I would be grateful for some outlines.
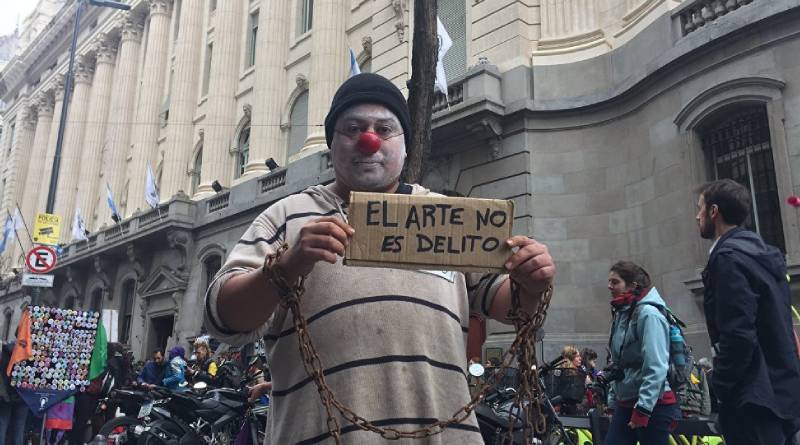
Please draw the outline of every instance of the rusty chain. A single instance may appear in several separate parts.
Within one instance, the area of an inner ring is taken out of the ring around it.
[[[267,256],[262,270],[266,279],[276,286],[281,296],[281,306],[291,311],[298,338],[298,344],[305,371],[314,382],[327,415],[327,426],[330,435],[337,445],[341,445],[341,426],[333,411],[338,412],[342,417],[361,430],[374,432],[387,440],[397,440],[403,438],[422,439],[441,433],[448,427],[465,421],[480,402],[488,393],[494,390],[516,357],[519,363],[520,389],[515,396],[513,405],[522,415],[525,443],[530,443],[530,432],[540,436],[546,431],[546,420],[541,403],[543,392],[538,375],[534,333],[544,324],[553,290],[552,284],[542,293],[540,303],[533,317],[521,310],[519,285],[512,280],[512,306],[507,317],[515,325],[516,337],[508,351],[504,354],[501,368],[489,379],[475,396],[449,419],[439,420],[420,429],[407,431],[389,427],[383,428],[376,426],[368,420],[358,415],[338,400],[330,387],[326,382],[321,361],[310,337],[307,321],[300,311],[300,298],[305,293],[304,282],[305,277],[300,277],[295,283],[289,283],[280,267],[276,264],[281,255],[289,248],[284,243],[275,253]],[[513,444],[513,430],[514,420],[512,415],[506,438]]]

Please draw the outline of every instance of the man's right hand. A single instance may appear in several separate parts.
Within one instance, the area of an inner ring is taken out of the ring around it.
[[[286,275],[286,279],[290,282],[294,282],[298,278],[311,272],[317,262],[324,261],[333,264],[337,263],[337,256],[343,256],[350,237],[355,233],[354,229],[339,218],[330,216],[316,219],[306,224],[300,229],[296,243],[289,248],[280,259],[277,265],[281,268]]]

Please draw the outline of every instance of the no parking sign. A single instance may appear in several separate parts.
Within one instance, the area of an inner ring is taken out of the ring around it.
[[[55,250],[47,246],[39,245],[41,246],[36,246],[30,250],[26,256],[26,265],[29,271],[33,273],[42,274],[46,273],[52,270],[56,266],[57,256]]]

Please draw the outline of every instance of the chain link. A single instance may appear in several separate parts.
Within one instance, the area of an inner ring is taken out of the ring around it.
[[[266,257],[263,270],[266,279],[273,282],[282,295],[281,306],[291,312],[298,339],[298,345],[305,371],[314,382],[327,415],[326,425],[330,435],[337,445],[341,445],[341,426],[335,412],[361,430],[374,432],[387,440],[396,440],[404,438],[421,439],[441,433],[450,426],[464,422],[484,397],[495,389],[516,356],[519,366],[520,390],[516,393],[513,404],[524,423],[523,433],[526,443],[530,443],[530,434],[543,435],[546,429],[546,419],[542,407],[543,389],[539,381],[534,335],[543,325],[552,295],[552,284],[542,293],[540,303],[533,316],[520,310],[520,298],[519,285],[511,280],[512,305],[507,317],[515,326],[516,336],[509,350],[504,354],[501,368],[489,379],[475,396],[449,419],[437,421],[419,429],[407,431],[389,427],[381,428],[355,413],[337,399],[330,386],[326,383],[322,363],[310,337],[307,321],[300,311],[300,300],[305,291],[303,276],[293,283],[287,281],[283,272],[276,263],[289,246],[284,243],[275,253]],[[509,443],[513,443],[514,416],[511,416],[507,437]]]

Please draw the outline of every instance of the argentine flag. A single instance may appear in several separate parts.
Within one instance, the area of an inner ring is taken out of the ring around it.
[[[107,204],[112,212],[112,217],[117,223],[121,219],[113,198],[112,192],[108,183],[107,184]]]
[[[350,74],[351,78],[353,76],[361,73],[361,71],[357,61],[356,56],[352,48],[349,49],[350,57]]]

